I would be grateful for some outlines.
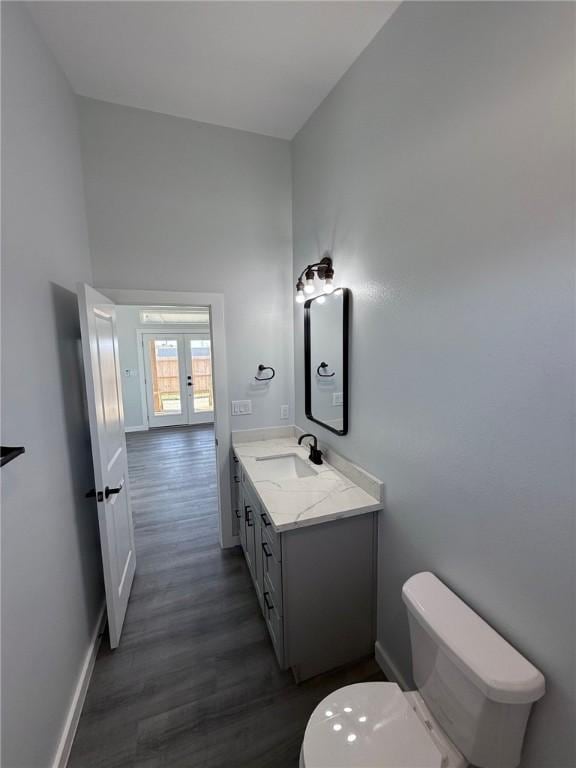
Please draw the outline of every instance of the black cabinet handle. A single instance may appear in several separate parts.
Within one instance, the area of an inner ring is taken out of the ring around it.
[[[272,556],[272,554],[269,550],[268,548],[268,544],[266,542],[262,542],[262,545],[261,545],[265,556],[268,558]]]
[[[234,482],[236,483],[240,483],[240,478],[235,476],[234,477]]]
[[[105,499],[108,499],[110,495],[115,495],[120,493],[123,487],[123,482],[116,488],[111,488],[107,486],[106,487],[104,493]]]
[[[269,598],[269,594],[268,592],[264,592],[263,598],[267,609],[271,612],[274,608],[274,605],[269,603],[268,596]]]
[[[237,518],[240,519],[241,517],[240,511],[237,509],[234,510],[234,511]]]
[[[245,505],[245,519],[246,523],[249,527],[253,527],[254,523],[250,516],[252,512],[252,508],[248,505]]]
[[[261,518],[264,525],[266,527],[270,526],[271,524],[266,514],[267,513],[261,513]]]

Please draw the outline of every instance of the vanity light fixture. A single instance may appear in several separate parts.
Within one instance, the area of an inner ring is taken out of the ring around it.
[[[316,274],[323,284],[322,288],[324,293],[328,294],[332,293],[334,289],[333,280],[334,274],[332,258],[326,253],[319,262],[307,265],[305,269],[301,272],[296,284],[296,303],[303,303],[308,295],[313,294],[316,288],[315,281]]]

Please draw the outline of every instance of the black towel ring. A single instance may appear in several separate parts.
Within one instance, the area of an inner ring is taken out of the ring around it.
[[[321,362],[317,369],[317,375],[320,377],[327,378],[335,376],[335,372],[329,373],[331,374],[322,373],[321,370],[328,368],[328,364],[325,362]]]
[[[272,380],[275,376],[275,370],[273,367],[269,366],[264,366],[263,364],[259,364],[258,369],[261,372],[265,371],[263,370],[268,370],[272,371],[272,375],[267,377],[261,377],[255,376],[254,378],[258,381],[268,381]]]

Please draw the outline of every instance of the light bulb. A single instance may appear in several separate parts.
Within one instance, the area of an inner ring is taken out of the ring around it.
[[[296,293],[295,301],[300,304],[304,302],[305,298],[304,293],[302,289],[299,289]]]
[[[313,293],[315,289],[314,280],[313,278],[307,278],[304,287],[304,292],[307,294],[311,294]]]
[[[333,279],[332,277],[326,277],[325,281],[324,282],[324,291],[326,294],[330,294],[334,291]]]

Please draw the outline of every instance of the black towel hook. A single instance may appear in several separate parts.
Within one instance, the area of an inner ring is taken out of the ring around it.
[[[272,380],[275,376],[275,370],[274,368],[270,366],[266,366],[262,364],[258,364],[258,370],[261,372],[268,370],[272,371],[272,375],[267,377],[263,377],[263,378],[257,376],[253,377],[258,381],[268,381]]]
[[[321,362],[317,368],[317,375],[320,377],[327,378],[335,376],[335,372],[329,373],[331,374],[322,373],[320,369],[324,370],[328,368],[328,364],[325,362]]]

